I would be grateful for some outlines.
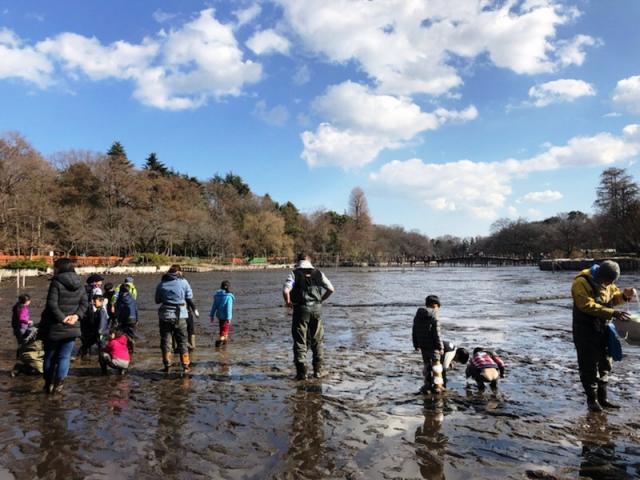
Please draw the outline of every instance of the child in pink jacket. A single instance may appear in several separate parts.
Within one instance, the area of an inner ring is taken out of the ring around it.
[[[100,363],[103,375],[107,375],[107,366],[116,369],[122,375],[126,375],[130,362],[130,354],[128,348],[128,337],[121,331],[117,330],[112,333],[100,356]]]

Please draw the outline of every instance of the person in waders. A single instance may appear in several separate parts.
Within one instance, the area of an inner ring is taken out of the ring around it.
[[[303,380],[307,378],[306,355],[309,346],[313,355],[313,376],[320,379],[323,375],[323,337],[324,333],[321,317],[321,304],[335,291],[333,285],[321,271],[313,267],[308,255],[302,253],[297,256],[297,262],[292,272],[288,275],[283,288],[283,298],[287,307],[293,308],[292,329],[294,362],[296,369],[296,380]]]
[[[612,319],[629,320],[629,313],[612,308],[631,300],[637,295],[635,289],[627,288],[622,291],[614,284],[620,273],[620,266],[615,261],[607,260],[582,271],[574,279],[571,290],[573,301],[573,316],[572,325],[573,339],[576,349],[580,378],[587,397],[587,406],[590,411],[599,412],[606,408],[620,408],[608,400],[607,391],[608,378],[612,365],[612,360],[608,350],[608,324]]]
[[[198,312],[193,302],[193,292],[187,280],[182,277],[181,265],[173,264],[162,278],[156,289],[155,296],[155,303],[160,304],[159,313],[159,324],[164,371],[169,372],[172,362],[172,339],[175,338],[177,351],[180,355],[183,371],[186,373],[190,371],[190,357],[188,347],[188,331],[187,327],[188,307]]]

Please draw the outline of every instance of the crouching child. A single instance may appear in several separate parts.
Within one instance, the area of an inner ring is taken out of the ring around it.
[[[492,351],[478,347],[473,350],[473,354],[466,370],[466,378],[472,378],[476,383],[479,390],[484,390],[486,383],[489,383],[493,391],[497,388],[499,378],[504,378],[505,374],[505,365],[502,359]]]
[[[455,368],[456,364],[465,365],[469,359],[469,353],[464,347],[456,347],[454,343],[449,341],[443,341],[444,353],[440,359],[442,366],[443,383],[445,388],[447,387],[447,372],[452,369]]]
[[[110,337],[100,355],[100,364],[103,376],[108,373],[108,367],[115,369],[122,375],[126,374],[130,363],[130,355],[128,347],[128,337],[121,330],[117,330],[110,335]]]
[[[14,377],[20,374],[34,375],[43,374],[44,349],[43,342],[38,338],[38,328],[30,326],[24,332],[20,340],[20,345],[17,352],[18,360],[11,372],[11,376]]]

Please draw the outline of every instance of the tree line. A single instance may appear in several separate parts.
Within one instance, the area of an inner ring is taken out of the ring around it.
[[[434,238],[396,226],[373,224],[364,191],[357,186],[350,194],[347,211],[342,213],[325,210],[303,213],[292,202],[278,203],[268,195],[256,195],[241,177],[231,172],[202,180],[170,169],[153,153],[149,154],[142,168],[136,168],[119,142],[114,142],[106,153],[70,150],[45,158],[23,137],[15,132],[0,136],[0,253],[17,255],[38,255],[53,251],[67,255],[105,255],[128,256],[143,253],[190,257],[206,257],[220,262],[232,257],[273,257],[291,259],[295,251],[305,251],[324,261],[366,263],[401,262],[462,255],[576,255],[588,250],[607,248],[637,252],[640,245],[640,227],[637,221],[640,205],[638,184],[622,169],[610,168],[602,173],[593,216],[578,211],[565,213],[540,221],[501,219],[493,224],[491,234],[485,237],[462,238],[451,236]]]

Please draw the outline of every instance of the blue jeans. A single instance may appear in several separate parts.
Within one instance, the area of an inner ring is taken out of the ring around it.
[[[44,341],[44,380],[50,383],[64,379],[67,375],[69,370],[70,359],[75,342],[75,338],[58,341]]]

